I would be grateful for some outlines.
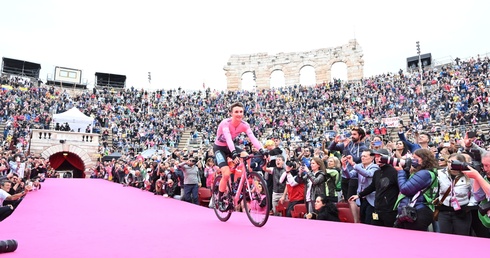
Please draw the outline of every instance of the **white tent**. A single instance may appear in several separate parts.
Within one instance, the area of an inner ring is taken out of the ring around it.
[[[91,117],[87,116],[80,111],[75,107],[72,108],[62,113],[56,114],[53,115],[53,120],[54,124],[59,123],[60,127],[63,124],[68,123],[70,127],[70,129],[74,131],[74,132],[78,132],[79,129],[81,133],[82,132],[85,132],[86,127],[90,124],[92,129],[92,127],[94,119]]]

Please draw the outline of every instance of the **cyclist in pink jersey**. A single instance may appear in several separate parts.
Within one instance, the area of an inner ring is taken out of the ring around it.
[[[248,123],[242,120],[244,113],[244,106],[240,103],[233,103],[230,108],[231,118],[224,119],[219,125],[218,128],[215,142],[213,147],[216,163],[221,168],[222,176],[219,187],[219,197],[220,203],[218,204],[221,209],[227,209],[222,206],[222,197],[226,188],[226,186],[230,176],[230,168],[228,165],[227,158],[231,157],[236,165],[240,162],[240,154],[243,150],[236,147],[233,140],[239,135],[244,132],[246,133],[251,142],[262,154],[266,153],[261,144],[254,135]]]

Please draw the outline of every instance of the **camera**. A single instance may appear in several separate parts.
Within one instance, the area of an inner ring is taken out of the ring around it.
[[[286,162],[286,166],[293,168],[291,169],[296,169],[297,167],[297,162],[296,164],[295,160],[289,160]]]
[[[471,167],[471,164],[469,163],[463,162],[456,160],[452,160],[451,163],[451,170],[461,171],[465,170],[469,170],[469,167]]]
[[[344,156],[348,156],[351,155],[350,151],[348,149],[344,149],[342,152],[343,157]]]
[[[417,220],[417,212],[415,208],[410,206],[405,206],[401,208],[400,212],[397,216],[396,224],[397,223],[401,223],[406,222],[411,223]]]
[[[402,167],[405,171],[409,171],[412,163],[412,161],[410,158],[404,159],[400,159],[393,157],[388,156],[386,155],[382,155],[380,158],[379,162],[383,164],[389,164],[393,166],[398,166]]]
[[[487,215],[487,213],[490,209],[490,202],[481,202],[479,205],[479,211],[481,215]]]

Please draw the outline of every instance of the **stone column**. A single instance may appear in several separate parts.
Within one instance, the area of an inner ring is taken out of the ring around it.
[[[330,79],[331,72],[329,68],[332,68],[327,66],[329,65],[320,65],[315,69],[316,75],[316,82],[317,84],[328,83]]]
[[[234,71],[228,71],[226,72],[227,82],[227,86],[228,90],[233,90],[231,91],[239,90],[239,89],[241,86],[241,77],[240,79],[239,74],[236,70]]]

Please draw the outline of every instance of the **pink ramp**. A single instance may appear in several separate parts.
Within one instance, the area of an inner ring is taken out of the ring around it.
[[[394,229],[355,224],[275,217],[271,217],[266,225],[261,228],[254,227],[243,213],[234,213],[227,223],[219,222],[212,209],[154,195],[148,192],[97,179],[48,179],[43,185],[42,190],[28,194],[15,212],[1,223],[0,240],[16,239],[20,245],[15,252],[0,255],[2,257],[167,257],[361,257],[471,257],[476,254],[486,256],[484,247],[490,243],[488,239]]]

